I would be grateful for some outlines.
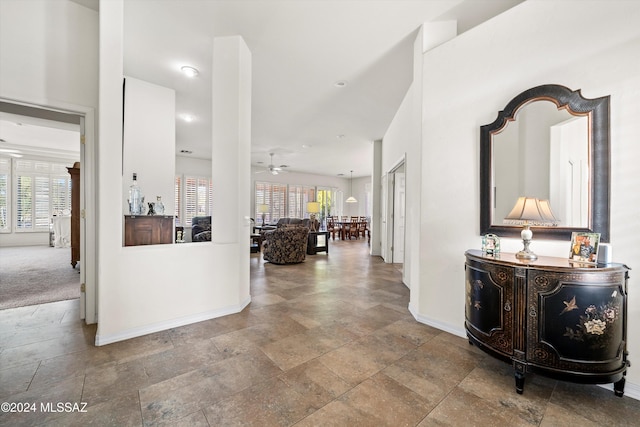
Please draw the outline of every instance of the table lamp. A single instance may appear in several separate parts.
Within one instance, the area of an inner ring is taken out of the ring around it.
[[[307,211],[310,215],[310,230],[314,232],[317,231],[316,228],[316,223],[315,214],[319,213],[320,211],[320,203],[318,202],[308,202],[307,205]]]
[[[264,227],[265,223],[265,213],[269,212],[269,205],[265,204],[261,204],[259,205],[258,206],[258,212],[262,214],[262,224]]]
[[[537,198],[525,197],[519,197],[514,207],[505,219],[515,224],[522,224],[523,228],[521,235],[524,244],[524,248],[516,254],[516,258],[529,261],[537,260],[537,255],[530,250],[529,246],[531,242],[533,233],[530,229],[531,222],[538,225],[545,224],[554,223],[558,222],[551,210],[548,200],[541,201]]]

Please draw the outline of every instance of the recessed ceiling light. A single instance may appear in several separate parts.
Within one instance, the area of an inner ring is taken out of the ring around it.
[[[337,87],[341,88],[347,86],[348,82],[345,80],[339,80],[334,83],[335,88],[336,87]]]
[[[199,73],[199,72],[196,68],[189,66],[183,66],[182,65],[181,70],[186,76],[191,77],[196,77]]]
[[[187,114],[182,114],[180,117],[186,122],[190,123],[194,121],[195,119],[195,117],[191,115]]]

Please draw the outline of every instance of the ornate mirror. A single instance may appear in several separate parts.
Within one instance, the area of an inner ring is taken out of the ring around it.
[[[609,242],[610,149],[609,144],[609,96],[587,100],[580,93],[559,85],[542,85],[522,92],[509,102],[493,123],[481,126],[480,139],[480,234],[491,233],[506,237],[519,237],[522,226],[505,224],[504,219],[520,196],[534,197],[548,201],[558,222],[552,225],[532,227],[537,238],[569,240],[573,231],[585,231],[601,233],[601,242]]]

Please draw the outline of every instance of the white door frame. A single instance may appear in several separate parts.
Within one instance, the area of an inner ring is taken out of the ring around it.
[[[0,97],[0,101],[40,109],[80,116],[81,145],[80,152],[81,171],[80,176],[81,187],[80,208],[85,215],[81,215],[80,252],[80,276],[81,282],[84,286],[84,291],[81,295],[80,302],[80,318],[85,320],[86,324],[97,323],[97,282],[96,278],[97,266],[96,248],[97,240],[96,232],[97,228],[96,219],[96,185],[97,167],[96,156],[97,152],[96,141],[96,134],[95,109],[81,105],[57,102],[52,102],[48,100],[42,102],[7,98]]]

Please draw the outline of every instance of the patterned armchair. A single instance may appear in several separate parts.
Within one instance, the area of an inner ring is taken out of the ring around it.
[[[286,264],[299,263],[305,261],[309,230],[307,227],[299,226],[284,226],[264,234],[265,237],[263,249],[263,260],[277,264]]]

